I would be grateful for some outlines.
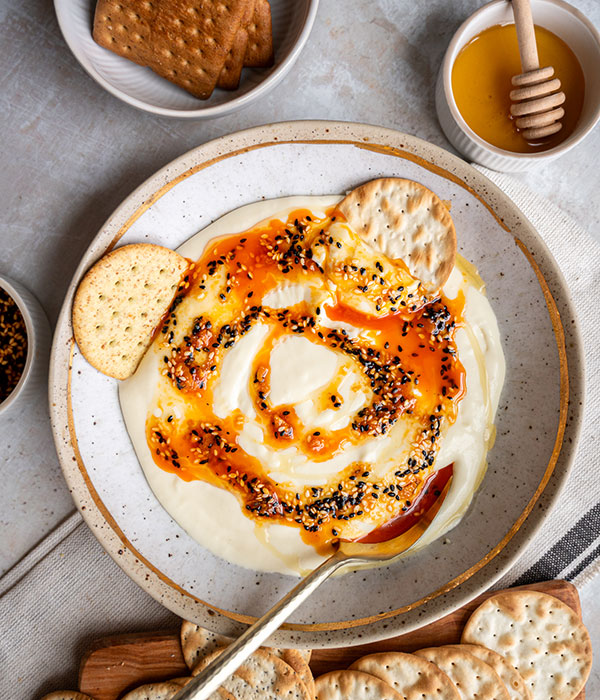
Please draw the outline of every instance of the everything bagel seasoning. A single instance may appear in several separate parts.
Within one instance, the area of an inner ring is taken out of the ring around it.
[[[21,377],[24,369],[27,356],[27,335],[24,319],[17,305],[10,295],[4,290],[0,288],[0,403],[6,400],[15,388]]]

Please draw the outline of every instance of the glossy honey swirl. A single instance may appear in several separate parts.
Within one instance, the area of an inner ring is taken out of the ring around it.
[[[162,357],[162,380],[186,405],[182,415],[149,412],[145,433],[155,464],[187,481],[201,479],[235,494],[247,516],[260,523],[275,522],[300,529],[303,539],[325,554],[350,520],[365,518],[379,526],[394,520],[397,533],[401,516],[414,517],[414,506],[430,477],[444,431],[455,420],[459,401],[465,392],[465,373],[457,355],[454,334],[462,322],[464,296],[449,300],[438,294],[429,297],[400,261],[392,261],[370,247],[352,232],[334,209],[318,220],[309,210],[295,210],[285,222],[276,218],[241,234],[226,236],[211,242],[201,258],[194,263],[155,340]],[[298,488],[270,477],[261,461],[241,448],[239,438],[247,418],[239,409],[222,418],[215,413],[213,393],[227,354],[259,323],[269,329],[252,363],[247,387],[265,446],[275,451],[293,447],[313,463],[323,462],[366,440],[381,440],[404,421],[410,426],[409,443],[396,464],[382,476],[367,462],[352,462],[326,481]],[[341,429],[304,425],[293,404],[273,405],[270,400],[271,388],[270,356],[279,343],[291,336],[304,338],[335,353],[339,360],[338,372],[316,399],[316,410],[341,410],[340,380],[351,371],[358,376],[369,399]],[[302,285],[316,291],[306,299],[286,308],[274,308],[262,303],[270,292],[288,284]],[[196,300],[204,303],[205,312],[192,318],[180,311]],[[347,333],[348,326],[362,331],[357,335]]]

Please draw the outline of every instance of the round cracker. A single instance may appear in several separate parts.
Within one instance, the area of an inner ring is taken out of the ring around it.
[[[234,696],[238,700],[252,700],[258,696],[263,700],[313,700],[305,684],[297,673],[285,662],[277,656],[263,649],[259,649],[249,656],[227,680],[223,682],[219,690],[223,689]],[[196,676],[210,664],[224,650],[220,648],[200,660],[199,664],[193,669],[192,675]]]
[[[414,653],[428,660],[441,669],[449,677],[456,687],[462,700],[511,700],[508,692],[497,673],[487,664],[466,651],[450,646],[424,648]]]
[[[383,652],[362,657],[351,665],[350,669],[370,674],[382,680],[402,695],[407,700],[460,700],[459,693],[450,679],[439,667],[424,658],[412,654],[397,652]]]
[[[353,670],[335,671],[319,676],[315,681],[316,696],[317,700],[403,700],[402,695],[382,680],[364,672]]]
[[[179,692],[183,686],[179,683],[175,681],[160,682],[145,684],[130,691],[120,700],[169,700]]]
[[[312,656],[312,649],[306,648],[297,648],[296,651],[301,654],[302,658],[303,657],[307,664],[309,664]]]
[[[214,633],[188,621],[183,621],[180,632],[181,644],[185,662],[192,669],[200,665],[200,661],[208,656],[212,659],[232,642],[231,638]],[[282,649],[262,647],[267,651],[282,659],[296,671],[307,687],[311,697],[314,697],[314,679],[308,663],[310,656],[310,651],[293,649]],[[202,663],[200,670],[207,665]]]
[[[315,697],[315,689],[314,678],[311,669],[302,652],[296,649],[267,649],[280,658],[289,665],[299,676],[306,686],[311,698]]]
[[[81,693],[77,691],[70,691],[55,691],[48,694],[44,696],[41,700],[94,700],[91,696]]]
[[[534,591],[516,590],[496,594],[480,605],[469,619],[463,631],[462,642],[483,645],[499,653],[518,670],[528,687],[534,700],[573,700],[583,688],[591,669],[592,661],[592,648],[589,633],[575,612],[563,602],[552,596]]]
[[[188,621],[184,620],[180,630],[180,640],[183,654],[186,665],[191,669],[197,666],[201,659],[219,648],[225,647],[232,642],[231,638],[210,631],[200,626]]]
[[[216,657],[215,651],[220,652],[234,640],[221,634],[217,634],[184,619],[181,625],[180,637],[183,656],[188,667],[192,669],[199,665],[201,660],[208,656],[212,659]],[[304,682],[311,696],[314,697],[315,683],[309,664],[311,650],[293,649],[276,649],[272,647],[260,647],[277,656],[291,666]],[[205,668],[207,664],[202,664],[201,668]]]
[[[365,183],[348,194],[337,207],[344,216],[351,228],[371,244],[376,244],[389,258],[402,260],[415,278],[421,281],[424,288],[431,292],[441,289],[453,269],[456,255],[456,233],[452,219],[446,206],[432,191],[417,182],[400,178],[381,178]]]
[[[186,259],[169,249],[151,244],[133,244],[118,248],[104,256],[88,271],[80,283],[73,302],[72,317],[74,335],[81,352],[91,365],[108,376],[123,380],[132,375],[152,341],[155,330],[172,303],[189,263]]]
[[[192,676],[196,676],[200,673],[216,659],[224,649],[224,647],[220,647],[204,655],[198,660],[197,664],[193,667],[192,672]]]
[[[260,649],[280,659],[290,666],[298,675],[305,685],[312,699],[315,694],[314,680],[311,669],[302,656],[297,650],[287,649],[265,648]],[[196,675],[210,664],[219,655],[224,651],[225,647],[220,647],[205,655],[202,656],[193,670],[193,675]]]
[[[472,654],[486,663],[494,669],[506,687],[511,700],[532,700],[530,692],[523,679],[519,673],[503,656],[492,650],[482,646],[471,644],[463,644],[459,645],[448,645],[463,649]]]

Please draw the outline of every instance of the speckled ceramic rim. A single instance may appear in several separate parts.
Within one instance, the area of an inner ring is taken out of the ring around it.
[[[590,131],[596,126],[600,117],[600,102],[596,108],[596,115],[593,121],[584,129],[577,128],[567,139],[553,148],[544,151],[533,153],[519,153],[498,148],[483,139],[475,132],[471,128],[464,119],[458,108],[452,91],[451,78],[453,62],[451,58],[458,44],[462,43],[464,35],[467,31],[475,18],[488,12],[491,7],[506,4],[506,0],[492,0],[467,18],[455,33],[446,51],[443,61],[443,80],[444,92],[449,109],[457,124],[467,137],[481,148],[500,156],[518,161],[524,160],[541,161],[554,158],[567,152],[585,138]],[[563,0],[545,0],[567,11],[579,20],[592,34],[600,47],[600,34],[593,24],[577,9]]]
[[[568,475],[581,423],[583,376],[582,346],[568,289],[555,262],[538,234],[512,202],[484,176],[460,159],[435,146],[392,130],[362,124],[322,122],[292,122],[259,127],[221,138],[194,149],[165,167],[130,195],[107,221],[84,256],[71,284],[58,321],[51,362],[50,385],[51,418],[59,457],[73,496],[87,523],[109,553],[128,575],[160,602],[182,617],[193,617],[211,628],[230,633],[243,627],[232,622],[251,622],[253,618],[221,610],[197,599],[169,580],[148,562],[122,537],[114,519],[98,501],[78,451],[69,409],[70,359],[73,345],[70,318],[71,302],[79,279],[93,262],[113,246],[138,217],[167,191],[189,175],[237,153],[286,143],[339,144],[368,149],[411,160],[451,180],[483,201],[505,229],[512,232],[516,242],[536,273],[545,297],[556,338],[561,370],[561,400],[559,425],[553,453],[542,480],[528,505],[507,536],[477,564],[429,596],[397,610],[359,620],[308,625],[287,624],[274,634],[272,642],[280,645],[321,647],[354,644],[385,638],[433,621],[466,603],[495,582],[514,562],[543,521],[550,506],[555,502]],[[567,321],[568,344],[560,316]],[[494,559],[494,567],[484,566]]]
[[[0,403],[0,416],[4,414],[16,403],[31,374],[33,366],[36,344],[36,330],[34,326],[32,317],[27,305],[15,287],[13,282],[7,278],[0,276],[0,288],[7,292],[16,304],[20,311],[24,319],[27,337],[27,353],[25,365],[21,376],[17,384],[6,400]]]
[[[62,4],[57,0],[53,0],[58,23],[65,41],[73,54],[87,73],[100,85],[115,97],[140,110],[168,117],[186,119],[206,119],[224,116],[232,113],[248,105],[266,94],[280,82],[293,66],[309,37],[318,10],[319,0],[310,0],[303,22],[303,27],[295,44],[283,61],[268,77],[246,93],[227,102],[218,105],[203,107],[196,110],[181,110],[159,107],[135,98],[116,88],[99,74],[83,52],[79,51],[75,43],[71,41],[71,35],[62,13]]]

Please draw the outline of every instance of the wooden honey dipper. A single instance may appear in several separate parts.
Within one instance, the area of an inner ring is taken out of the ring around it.
[[[534,141],[558,132],[562,127],[560,120],[564,115],[564,109],[560,106],[565,100],[565,94],[560,90],[561,84],[559,79],[553,78],[554,70],[552,66],[540,68],[531,9],[530,0],[512,0],[522,69],[522,74],[513,77],[511,82],[516,88],[509,93],[512,103],[510,110],[517,127],[527,141]]]

